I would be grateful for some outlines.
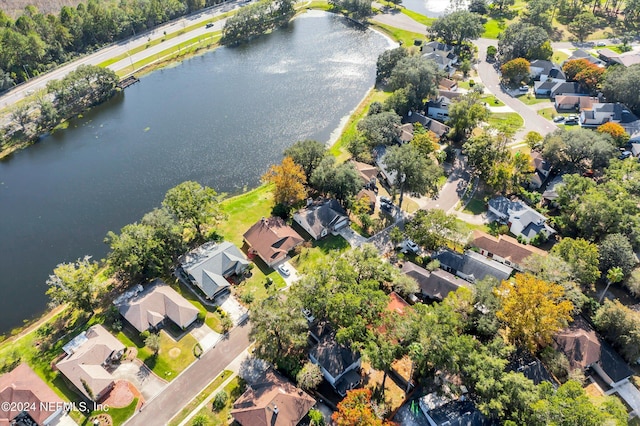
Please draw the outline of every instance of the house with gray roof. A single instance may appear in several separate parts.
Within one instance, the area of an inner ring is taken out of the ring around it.
[[[246,269],[250,263],[243,254],[233,243],[227,242],[217,243],[213,242],[209,242],[188,253],[180,258],[180,268],[177,272],[181,277],[200,289],[208,299],[213,299],[217,296],[229,290],[230,284],[227,278],[236,275],[241,275]]]
[[[595,103],[589,108],[585,108],[581,110],[579,121],[580,125],[586,127],[596,127],[608,122],[611,122],[621,124],[627,124],[635,121],[639,119],[623,104],[619,103]]]
[[[325,336],[315,345],[310,349],[309,356],[311,362],[318,365],[323,375],[340,396],[345,396],[347,391],[355,388],[360,385],[361,377],[357,370],[361,367],[361,356],[349,348],[337,343],[334,336]]]
[[[418,122],[422,125],[424,129],[429,130],[435,133],[440,139],[444,138],[449,131],[450,127],[434,119],[428,117],[420,113],[414,111],[410,111],[403,117],[402,122],[405,123],[414,123]]]
[[[576,49],[568,59],[563,62],[563,65],[568,61],[572,60],[585,59],[591,63],[603,68],[607,64],[602,60],[595,57],[588,52],[582,49]]]
[[[446,249],[436,253],[432,258],[437,259],[440,263],[440,267],[446,271],[458,276],[472,283],[483,279],[488,276],[492,276],[501,281],[509,278],[513,272],[513,268],[493,260],[487,258],[478,253],[471,251],[467,251],[463,254]]]
[[[442,301],[449,293],[457,291],[460,287],[464,287],[468,285],[466,281],[450,273],[440,269],[429,271],[409,261],[403,263],[401,272],[406,275],[414,279],[418,283],[422,295],[432,300],[438,301]]]
[[[494,424],[493,422],[485,417],[475,406],[475,404],[464,395],[457,399],[453,399],[447,396],[438,394],[434,392],[421,397],[419,401],[419,407],[426,418],[429,426],[482,426]]]
[[[427,116],[434,119],[438,120],[445,121],[449,119],[449,107],[451,103],[451,99],[447,97],[443,96],[439,96],[438,98],[428,101],[427,106]]]
[[[158,328],[166,319],[170,320],[180,328],[185,329],[196,320],[199,312],[197,308],[172,288],[160,280],[157,280],[141,292],[119,305],[118,309],[122,316],[139,332],[143,332],[151,328]]]
[[[423,45],[421,49],[422,55],[425,58],[434,61],[438,68],[443,71],[449,76],[452,76],[455,72],[455,66],[459,58],[455,55],[453,47],[436,41],[432,41]]]
[[[541,233],[548,237],[557,232],[546,223],[547,218],[521,201],[517,200],[510,200],[503,196],[497,196],[488,201],[488,211],[500,221],[508,225],[511,233],[518,237],[520,237],[527,241],[531,240]]]
[[[548,79],[552,79],[564,81],[566,80],[566,78],[560,67],[550,61],[546,60],[541,60],[537,59],[530,62],[530,73],[531,77],[538,80],[543,82]]]
[[[297,211],[293,216],[293,220],[303,228],[310,236],[316,240],[326,237],[330,233],[349,225],[348,215],[337,200],[333,199],[323,199],[310,204],[305,208]]]

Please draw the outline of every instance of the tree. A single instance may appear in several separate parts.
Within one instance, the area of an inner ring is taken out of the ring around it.
[[[144,339],[144,343],[146,347],[147,347],[152,351],[154,355],[157,355],[160,348],[160,335],[156,333],[149,333],[149,335]]]
[[[495,46],[491,45],[487,47],[487,52],[486,57],[487,61],[491,61],[495,59],[495,57],[498,52],[497,48]]]
[[[598,302],[601,303],[605,296],[611,284],[616,284],[620,282],[624,279],[624,273],[620,267],[613,267],[607,271],[607,276],[606,274],[607,281],[607,285],[604,290]]]
[[[217,392],[214,398],[212,405],[215,410],[218,411],[222,410],[226,405],[229,399],[229,396],[225,390],[220,390],[222,391]]]
[[[316,388],[323,380],[323,376],[319,366],[309,361],[304,364],[296,376],[296,381],[298,386],[306,390],[312,390]]]
[[[501,308],[496,314],[498,318],[504,325],[503,333],[507,340],[526,347],[534,353],[539,347],[550,343],[552,335],[564,327],[568,321],[571,321],[571,313],[574,307],[570,301],[565,299],[565,291],[560,285],[549,283],[530,274],[516,274],[514,282],[504,281],[494,291],[501,303]]]
[[[584,11],[574,17],[572,21],[567,26],[570,33],[574,35],[580,42],[584,42],[588,36],[596,31],[598,23],[598,18],[592,13],[588,11]]]
[[[600,270],[604,272],[616,267],[620,267],[624,276],[629,275],[636,263],[636,259],[633,248],[629,240],[625,235],[618,233],[614,233],[605,236],[599,244],[600,266]]]
[[[95,279],[99,266],[97,262],[92,262],[90,256],[87,256],[74,262],[58,264],[49,277],[46,282],[48,288],[46,293],[51,299],[52,304],[57,305],[68,303],[75,308],[82,310],[88,313],[92,312],[98,301],[98,288],[94,285]]]
[[[442,173],[441,169],[432,161],[424,158],[420,154],[414,146],[410,144],[406,144],[401,146],[394,146],[388,149],[383,160],[390,172],[395,172],[395,186],[399,189],[400,193],[399,206],[401,207],[405,190],[421,194],[433,194],[437,192],[437,182]]]
[[[508,26],[505,31],[501,33],[499,37],[498,50],[500,56],[500,60],[504,62],[517,58],[523,58],[531,61],[537,59],[549,60],[553,53],[547,32],[542,28],[523,22],[517,22]]]
[[[471,132],[479,123],[487,120],[489,116],[489,109],[480,102],[479,103],[480,96],[478,93],[471,91],[457,98],[449,107],[449,119],[447,124],[452,127],[451,136],[458,141],[468,138]]]
[[[375,414],[371,407],[371,391],[367,388],[348,391],[346,396],[337,406],[338,410],[332,415],[332,420],[339,426],[382,426],[383,422]]]
[[[186,181],[168,190],[162,203],[165,208],[174,215],[183,226],[190,226],[194,228],[196,234],[195,238],[197,242],[203,240],[203,226],[207,224],[214,224],[224,217],[219,208],[219,204],[220,198],[214,189],[204,186],[194,181]]]
[[[617,300],[605,300],[604,304],[597,310],[593,319],[597,328],[620,352],[629,363],[634,363],[640,356],[640,314],[623,305]]]
[[[490,175],[495,165],[508,159],[510,154],[507,146],[507,142],[506,138],[502,138],[494,137],[490,132],[485,131],[471,138],[463,145],[464,152],[467,156],[469,165],[480,175],[486,180]]]
[[[199,414],[194,417],[192,421],[191,426],[205,426],[209,424],[209,420],[205,414]]]
[[[461,46],[463,42],[478,39],[484,31],[481,17],[470,11],[463,10],[447,14],[435,20],[435,21],[428,30],[429,35],[433,38],[437,38],[442,39],[445,44],[452,45]]]
[[[418,133],[414,131],[414,136],[410,142],[416,149],[424,158],[429,158],[429,155],[439,149],[439,137],[433,132],[429,130],[429,131]]]
[[[635,113],[640,115],[640,64],[635,64],[628,67],[616,66],[608,68],[604,76],[604,80],[602,84],[602,90],[604,94],[609,100],[623,103]]]
[[[383,377],[381,387],[383,395],[385,391],[385,385],[387,376],[393,362],[394,362],[399,349],[398,344],[393,342],[389,336],[382,333],[376,333],[374,338],[370,340],[364,349],[364,353],[373,368],[383,371]]]
[[[455,240],[458,230],[457,220],[455,216],[447,213],[440,209],[432,209],[430,210],[418,210],[412,219],[405,224],[405,231],[408,237],[413,241],[429,250],[437,250],[446,245],[447,241]]]
[[[437,90],[439,77],[439,72],[435,62],[427,59],[420,55],[413,55],[400,59],[392,71],[388,81],[389,89],[393,91],[403,88],[407,90],[408,103],[410,107],[419,108],[423,107],[424,99],[431,95],[435,95]]]
[[[409,97],[409,88],[401,88],[392,92],[390,96],[384,101],[384,109],[388,111],[394,111],[397,115],[402,116],[406,115],[410,111],[412,107],[412,102]]]
[[[586,59],[583,58],[581,59],[570,60],[566,61],[562,67],[564,73],[567,79],[571,81],[576,79],[576,76],[592,64]]]
[[[313,172],[327,154],[327,150],[324,144],[314,140],[302,140],[304,141],[299,141],[284,151],[285,157],[291,157],[294,162],[303,168],[307,180],[308,182]]]
[[[398,47],[398,48],[386,50],[378,56],[376,67],[376,82],[381,83],[387,80],[391,75],[391,73],[400,60],[408,56],[408,50],[402,47]]]
[[[489,10],[488,7],[486,0],[471,0],[469,3],[468,9],[469,11],[480,15],[484,15],[487,14]]]
[[[514,85],[518,85],[530,74],[529,61],[523,58],[516,58],[502,65],[500,69],[502,74],[502,79]]]
[[[393,112],[383,112],[381,113],[372,115],[368,115],[358,122],[357,128],[361,133],[370,146],[383,145],[391,145],[395,143],[400,134],[400,117]]]
[[[339,9],[344,10],[351,14],[354,19],[359,20],[366,18],[372,14],[372,0],[332,0],[329,2]]]
[[[583,284],[589,286],[593,285],[600,276],[599,263],[599,257],[598,246],[581,238],[575,239],[567,237],[563,239],[553,247],[551,253],[557,255],[567,262],[571,266],[574,276]]]
[[[583,171],[593,168],[601,168],[607,166],[610,160],[617,152],[617,151],[608,135],[600,133],[595,133],[586,129],[580,129],[570,130],[560,129],[546,136],[544,140],[542,153],[544,158],[555,168],[560,170],[565,169]]]
[[[543,28],[549,33],[551,33],[552,27],[553,12],[555,7],[555,0],[529,0],[526,5],[526,10],[523,12],[522,21],[535,26]]]
[[[334,156],[329,156],[321,161],[311,176],[310,184],[315,189],[325,194],[331,194],[344,205],[348,199],[357,194],[362,187],[362,181],[355,167],[351,162],[347,162],[336,165]]]
[[[262,176],[262,180],[268,183],[274,184],[275,188],[274,193],[274,199],[277,204],[282,204],[288,206],[293,205],[300,201],[305,199],[307,194],[304,186],[307,181],[305,173],[301,166],[295,164],[291,157],[285,157],[280,165],[272,165],[267,172]]]
[[[10,115],[12,120],[16,121],[19,124],[22,131],[26,131],[26,125],[29,124],[32,105],[28,103],[24,103],[22,104],[18,104],[12,107]]]
[[[286,371],[292,372],[297,370],[307,344],[308,324],[301,311],[301,307],[294,298],[284,299],[276,296],[264,300],[257,306],[253,307],[251,316],[252,324],[251,336],[256,342],[255,355],[269,362]]]
[[[624,127],[617,123],[613,122],[608,122],[599,126],[596,130],[600,133],[604,133],[609,135],[614,140],[618,147],[624,147],[631,137],[626,131]]]

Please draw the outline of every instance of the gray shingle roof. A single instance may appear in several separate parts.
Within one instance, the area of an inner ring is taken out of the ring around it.
[[[450,269],[471,277],[475,281],[484,279],[487,276],[492,276],[500,280],[506,280],[511,274],[513,269],[500,263],[486,258],[480,254],[469,251],[464,254],[457,253],[449,250],[444,250],[437,253],[433,258],[440,261],[442,267],[446,267]]]
[[[339,376],[349,367],[359,359],[359,356],[350,349],[337,343],[333,337],[323,337],[318,344],[312,347],[310,353],[325,370],[335,378]]]

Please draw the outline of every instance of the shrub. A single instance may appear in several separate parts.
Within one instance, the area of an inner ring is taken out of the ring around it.
[[[214,397],[212,405],[214,410],[219,411],[225,407],[229,397],[226,391],[222,390],[221,390]]]
[[[248,305],[252,303],[255,299],[255,295],[251,292],[246,292],[242,294],[241,293],[240,299],[243,303]]]

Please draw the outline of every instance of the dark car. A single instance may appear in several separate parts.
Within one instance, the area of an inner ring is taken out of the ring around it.
[[[380,203],[384,205],[384,204],[388,205],[392,205],[392,202],[388,197],[382,196],[380,198]]]
[[[618,159],[623,160],[629,158],[632,154],[632,152],[628,151],[623,151],[618,157]]]
[[[214,23],[207,23],[205,26],[206,29],[212,28],[214,25]]]

